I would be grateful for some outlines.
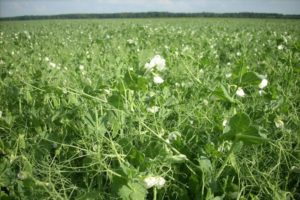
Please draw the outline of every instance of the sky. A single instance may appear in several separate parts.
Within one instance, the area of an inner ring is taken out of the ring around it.
[[[234,12],[261,12],[270,13],[293,14],[300,14],[300,0],[0,0],[0,17],[5,17],[29,15],[51,15],[77,13],[105,13],[128,12],[141,12],[156,11],[179,12],[215,12],[219,13]]]

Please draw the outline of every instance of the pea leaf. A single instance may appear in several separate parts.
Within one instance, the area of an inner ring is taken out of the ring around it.
[[[229,93],[226,88],[222,85],[221,85],[215,89],[214,94],[216,96],[221,99],[221,100],[226,101],[233,103],[236,101],[229,95]]]
[[[261,80],[260,75],[254,72],[248,72],[244,74],[243,75],[241,79],[241,83],[245,85],[257,85],[259,84]]]
[[[246,144],[259,144],[264,142],[268,140],[260,136],[259,131],[256,127],[251,125],[251,121],[248,115],[244,113],[238,113],[230,119],[229,123],[230,129],[228,132],[221,136],[221,139],[236,141],[235,142],[241,141]]]
[[[136,182],[128,182],[128,184],[121,186],[121,187],[118,192],[119,197],[123,200],[135,200],[137,199],[142,200],[146,198],[147,191],[145,187],[141,184]]]
[[[147,80],[143,77],[129,71],[125,74],[124,79],[125,83],[128,87],[129,88],[136,91],[141,90],[141,91],[145,91],[147,88]]]
[[[119,109],[123,109],[123,99],[120,93],[118,92],[114,92],[112,96],[110,96],[108,100],[109,104],[110,104],[115,107]]]
[[[240,113],[235,115],[230,119],[229,124],[230,128],[233,130],[242,131],[248,128],[250,124],[250,118],[244,113]]]

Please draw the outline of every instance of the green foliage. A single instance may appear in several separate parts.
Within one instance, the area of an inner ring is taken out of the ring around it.
[[[266,139],[261,137],[258,130],[255,126],[251,125],[250,118],[244,113],[240,113],[235,115],[230,119],[229,124],[230,130],[222,136],[222,138],[231,140],[235,142],[242,141],[246,144],[259,144],[265,141],[267,141]]]
[[[10,22],[0,22],[0,127],[0,199],[91,199],[95,200],[120,199],[299,199],[300,134],[299,97],[299,38],[300,27],[298,21],[289,20],[199,19],[175,19],[77,20],[57,20]],[[160,178],[160,183],[145,183],[145,177]],[[262,79],[267,79],[268,83],[263,89],[259,88]],[[159,84],[152,79],[157,75],[164,81]],[[237,88],[243,89],[246,95],[237,95]],[[147,70],[144,65],[154,67]]]
[[[215,89],[214,94],[215,95],[222,100],[230,102],[230,103],[234,103],[235,101],[230,95],[226,88],[222,85],[221,85]]]
[[[257,73],[253,72],[248,72],[244,74],[243,75],[241,79],[241,83],[245,85],[253,85],[257,86],[261,81],[261,79],[259,75]]]
[[[145,199],[146,197],[147,191],[144,186],[138,183],[135,183],[129,182],[125,185],[122,185],[118,192],[119,197],[124,200],[128,200]]]

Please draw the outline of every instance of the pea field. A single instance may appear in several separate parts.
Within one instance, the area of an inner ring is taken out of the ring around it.
[[[165,19],[123,19],[6,21],[0,23],[0,200],[7,200],[76,200],[108,200],[112,199],[131,200],[261,200],[296,200],[300,198],[300,20],[262,19],[182,18]]]

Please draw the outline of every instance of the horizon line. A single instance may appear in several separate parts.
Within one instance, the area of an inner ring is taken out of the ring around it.
[[[197,14],[214,14],[218,15],[235,14],[256,14],[271,15],[290,16],[300,16],[300,14],[288,14],[273,12],[254,12],[250,11],[230,12],[208,12],[204,11],[200,12],[180,12],[160,11],[150,11],[134,12],[130,12],[124,11],[126,12],[112,12],[92,13],[83,13],[85,12],[79,13],[75,13],[77,12],[71,13],[51,14],[33,15],[35,14],[29,15],[20,15],[5,17],[0,17],[0,19],[8,19],[24,17],[53,17],[57,16],[76,15],[109,15],[128,14],[148,14],[155,13],[174,14],[190,15]]]

